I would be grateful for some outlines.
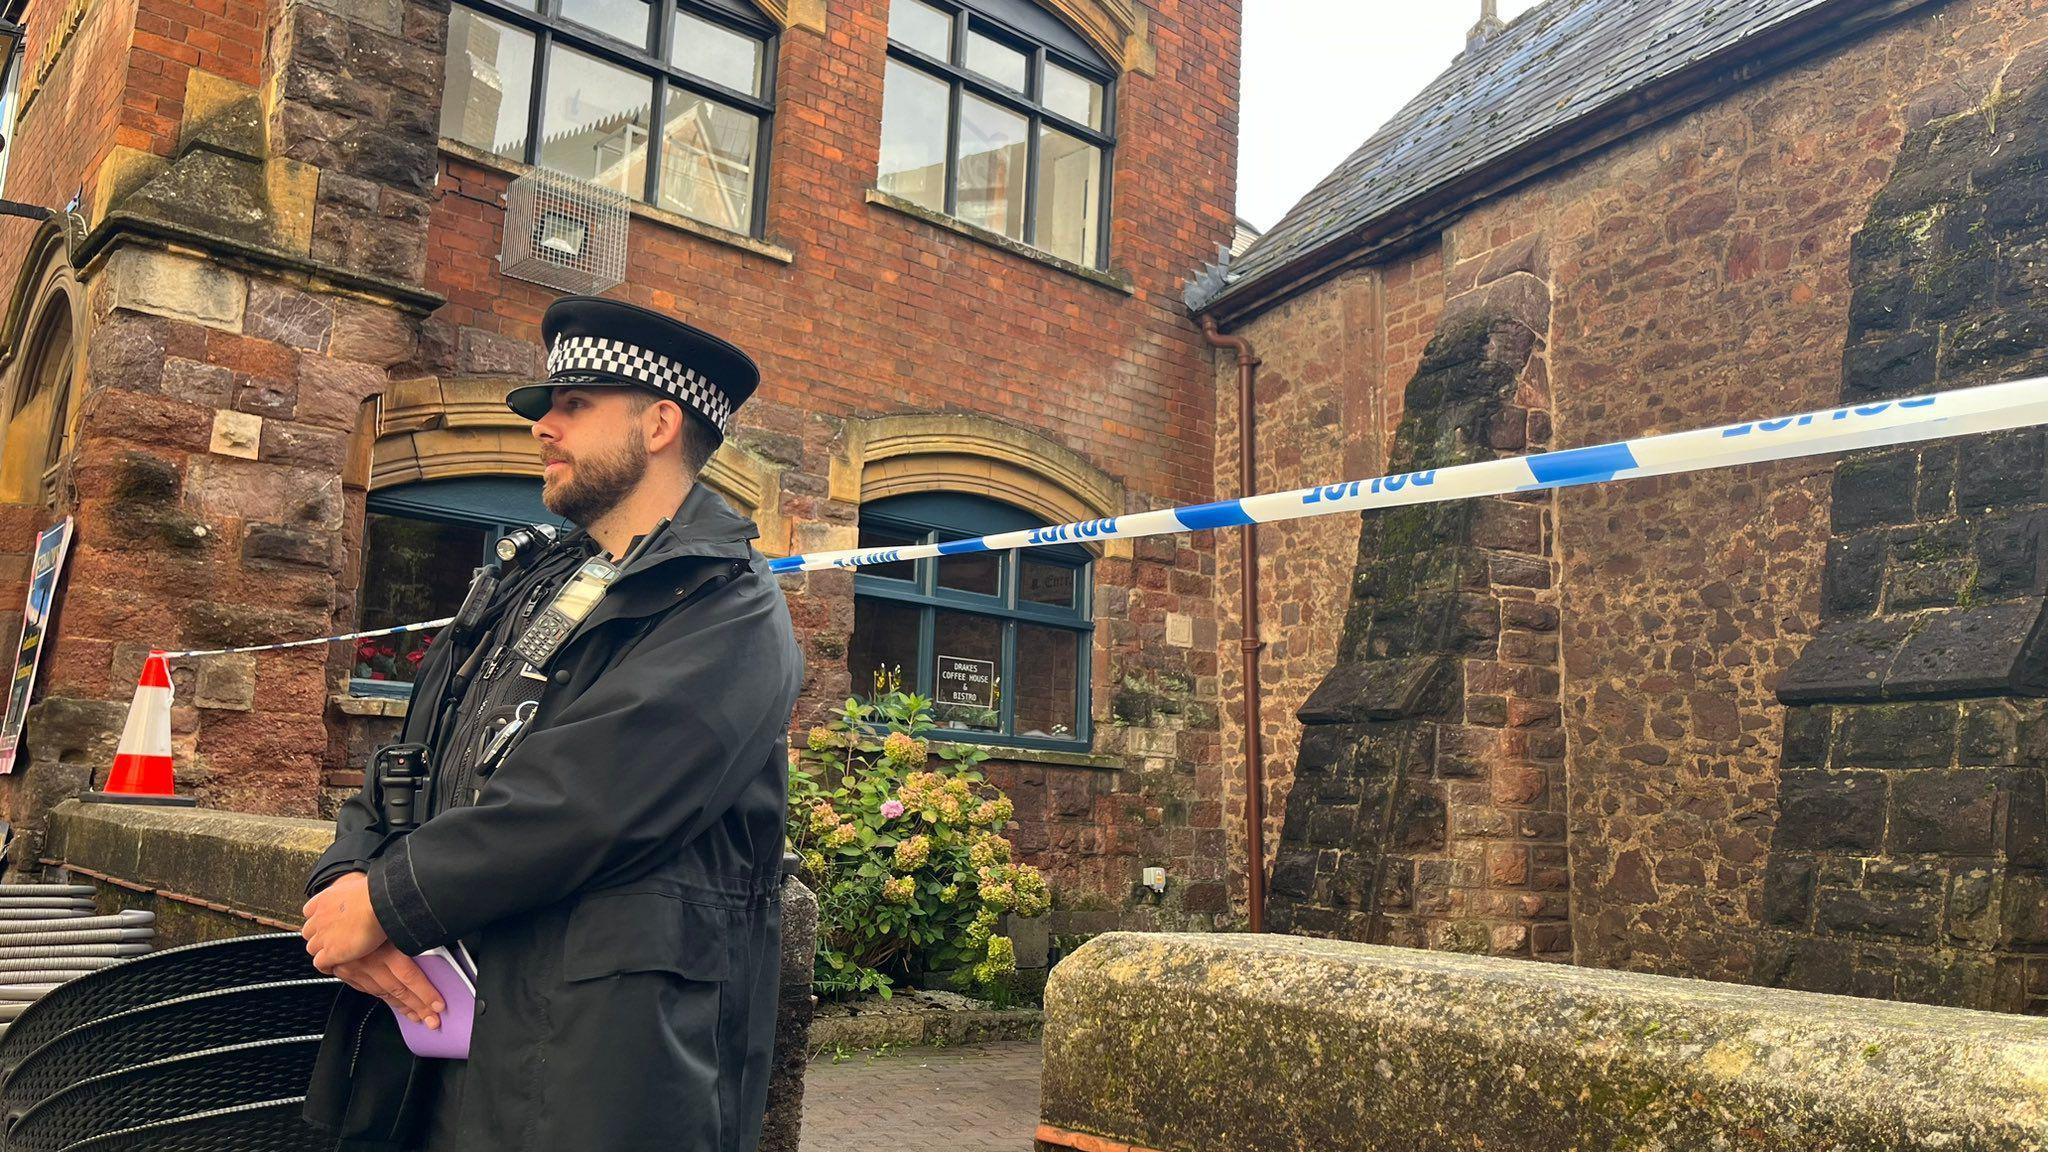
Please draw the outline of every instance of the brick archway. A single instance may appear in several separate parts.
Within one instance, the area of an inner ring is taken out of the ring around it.
[[[1026,510],[1054,524],[1119,515],[1125,511],[1123,486],[1077,454],[1037,434],[985,416],[953,413],[897,415],[848,422],[830,469],[832,498],[856,504],[914,492],[945,491],[984,496]],[[1085,545],[1102,557],[1130,556],[1131,541],[1114,539]]]
[[[47,505],[58,498],[47,482],[69,451],[70,425],[76,420],[85,362],[80,352],[90,335],[83,293],[70,259],[67,240],[59,223],[46,223],[31,243],[6,321],[3,351],[0,356],[0,485],[0,501],[33,506]]]
[[[1142,10],[1130,0],[1038,0],[1044,7],[1059,16],[1121,69],[1149,73],[1152,69],[1153,55]]]

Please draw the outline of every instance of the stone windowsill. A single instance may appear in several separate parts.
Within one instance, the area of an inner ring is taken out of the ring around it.
[[[908,216],[1123,294],[1132,295],[1136,292],[1128,273],[1093,269],[1008,237],[877,189],[870,189],[865,193],[867,202]]]
[[[990,760],[1055,766],[1078,767],[1109,770],[1122,770],[1126,765],[1122,757],[1075,750],[1038,749],[1003,745],[973,744],[962,741],[946,741],[956,746],[975,748],[987,754]]]
[[[628,206],[633,216],[716,243],[734,248],[784,264],[794,262],[794,253],[788,249],[745,234],[714,226],[634,199]],[[499,156],[452,139],[441,138],[438,145],[442,153],[516,178],[532,171],[533,166]]]
[[[402,719],[408,714],[409,700],[401,698],[369,697],[338,693],[330,696],[330,702],[336,710],[345,715],[363,717]]]

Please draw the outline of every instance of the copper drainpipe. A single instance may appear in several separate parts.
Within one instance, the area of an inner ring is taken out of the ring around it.
[[[1265,885],[1263,839],[1263,783],[1258,654],[1264,643],[1260,635],[1258,608],[1257,524],[1245,524],[1241,530],[1241,615],[1243,622],[1242,655],[1243,659],[1246,813],[1248,838],[1247,905],[1250,932],[1263,931]],[[1232,348],[1238,357],[1239,377],[1238,427],[1240,476],[1239,498],[1254,495],[1254,385],[1260,360],[1246,338],[1221,335],[1214,318],[1204,315],[1201,326],[1210,346]]]

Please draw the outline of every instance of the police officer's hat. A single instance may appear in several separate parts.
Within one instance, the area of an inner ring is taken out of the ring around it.
[[[723,438],[739,406],[756,390],[760,374],[753,360],[728,341],[655,311],[611,299],[588,296],[558,298],[547,310],[542,321],[543,344],[548,348],[546,380],[511,390],[506,403],[516,414],[538,421],[551,408],[553,388],[560,386],[638,386],[654,390],[709,423]]]

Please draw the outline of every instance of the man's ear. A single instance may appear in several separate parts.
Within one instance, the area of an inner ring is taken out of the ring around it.
[[[684,423],[688,418],[678,403],[672,400],[663,399],[649,405],[643,412],[643,433],[649,454],[659,454],[678,444],[683,433]]]

